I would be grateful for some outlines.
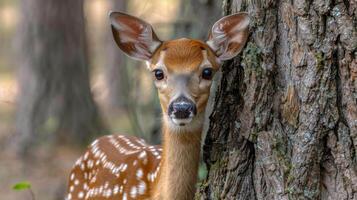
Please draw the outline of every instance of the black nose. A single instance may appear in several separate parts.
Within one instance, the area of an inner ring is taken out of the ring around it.
[[[169,107],[168,112],[169,116],[175,115],[173,116],[177,119],[184,119],[189,118],[191,113],[194,115],[196,114],[196,107],[194,103],[189,99],[183,96],[180,96],[169,105]]]

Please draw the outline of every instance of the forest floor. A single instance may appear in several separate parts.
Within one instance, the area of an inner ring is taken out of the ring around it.
[[[70,170],[73,164],[81,152],[80,148],[74,148],[62,146],[51,148],[45,146],[38,148],[32,153],[34,156],[30,158],[23,158],[18,155],[11,149],[6,148],[10,145],[7,145],[14,133],[14,126],[15,98],[17,93],[16,89],[17,87],[15,82],[5,76],[1,76],[0,83],[0,190],[0,200],[32,200],[29,191],[14,191],[12,188],[17,182],[26,181],[30,182],[34,193],[37,200],[52,200],[63,199],[63,195],[66,188],[66,181]]]
[[[13,185],[19,182],[26,181],[30,182],[33,191],[37,200],[62,200],[66,189],[66,181],[70,170],[75,160],[79,157],[80,151],[65,147],[58,147],[49,151],[45,148],[38,149],[35,156],[25,160],[21,158],[13,152],[4,150],[0,151],[0,158],[1,162],[0,167],[0,191],[1,195],[0,199],[5,200],[31,200],[31,196],[29,191],[15,191],[12,189]]]

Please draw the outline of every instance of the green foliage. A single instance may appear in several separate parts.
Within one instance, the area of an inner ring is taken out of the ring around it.
[[[208,172],[207,171],[206,165],[203,163],[202,162],[199,166],[198,176],[198,180],[201,182],[202,181],[206,178]]]
[[[22,191],[24,190],[29,192],[31,196],[31,200],[35,200],[35,196],[31,188],[31,183],[27,181],[21,181],[23,182],[19,182],[14,185],[13,185],[12,189],[15,191]]]
[[[19,191],[31,189],[31,184],[27,181],[21,181],[23,182],[19,182],[14,185],[13,185],[12,189],[16,191]]]

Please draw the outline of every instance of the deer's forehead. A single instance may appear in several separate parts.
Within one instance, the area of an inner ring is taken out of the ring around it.
[[[168,42],[164,42],[158,50],[153,57],[152,62],[153,65],[160,64],[164,64],[169,72],[174,72],[186,71],[188,72],[197,70],[201,64],[209,62],[214,68],[218,68],[218,64],[213,53],[209,47],[204,43],[200,41],[196,40],[186,39],[180,39],[174,40]]]

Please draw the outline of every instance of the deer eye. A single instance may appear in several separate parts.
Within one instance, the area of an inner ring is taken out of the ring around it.
[[[154,71],[154,75],[157,80],[162,80],[164,77],[164,72],[160,69],[155,69]]]
[[[202,74],[202,78],[207,80],[211,80],[212,78],[212,69],[210,68],[205,68],[204,70],[203,68]]]

